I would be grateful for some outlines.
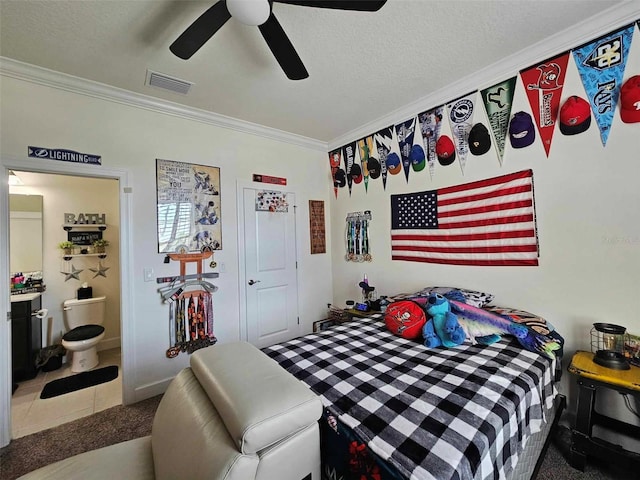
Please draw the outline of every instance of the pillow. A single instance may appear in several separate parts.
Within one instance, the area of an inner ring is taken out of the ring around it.
[[[384,318],[387,329],[394,334],[409,339],[414,339],[422,336],[422,329],[426,322],[426,314],[422,307],[416,302],[409,300],[400,300],[392,303],[387,307]]]
[[[490,303],[494,298],[494,294],[485,293],[467,289],[455,287],[427,287],[419,292],[418,295],[423,296],[427,296],[432,293],[438,293],[446,297],[446,298],[458,301],[480,308]]]
[[[549,335],[550,332],[555,330],[554,326],[538,315],[514,308],[491,305],[487,305],[483,309],[499,315],[509,317],[513,322],[525,324],[543,335]]]
[[[508,307],[490,305],[483,307],[483,309],[499,315],[507,317],[517,323],[525,324],[534,330],[555,340],[561,345],[561,349],[555,353],[557,357],[561,357],[563,353],[564,338],[556,331],[554,326],[544,318],[532,313],[525,311]]]

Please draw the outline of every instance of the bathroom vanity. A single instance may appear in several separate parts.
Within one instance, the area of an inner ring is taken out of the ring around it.
[[[35,315],[41,310],[41,293],[33,293],[29,294],[19,294],[11,295],[12,353],[12,369],[13,383],[34,378],[38,374],[35,365],[35,360],[42,345],[42,320]]]

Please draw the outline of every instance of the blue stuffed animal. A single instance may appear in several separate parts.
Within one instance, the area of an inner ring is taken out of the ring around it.
[[[457,316],[451,312],[451,308],[448,299],[441,294],[433,293],[426,298],[424,306],[427,313],[430,317],[423,328],[424,345],[430,348],[439,346],[452,347],[462,344],[466,340],[466,335],[461,325],[459,324]]]

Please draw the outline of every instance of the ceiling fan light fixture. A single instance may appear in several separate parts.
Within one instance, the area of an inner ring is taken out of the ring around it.
[[[254,26],[262,25],[267,21],[271,13],[271,6],[268,0],[227,0],[227,8],[232,17],[244,24]]]

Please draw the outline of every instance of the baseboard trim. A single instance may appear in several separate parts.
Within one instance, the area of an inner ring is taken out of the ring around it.
[[[174,377],[170,377],[156,382],[138,387],[134,391],[134,402],[138,402],[158,395],[164,394]]]
[[[97,346],[97,351],[99,352],[105,350],[113,349],[122,347],[121,346],[121,338],[119,337],[115,337],[113,338],[107,339],[100,342]]]

